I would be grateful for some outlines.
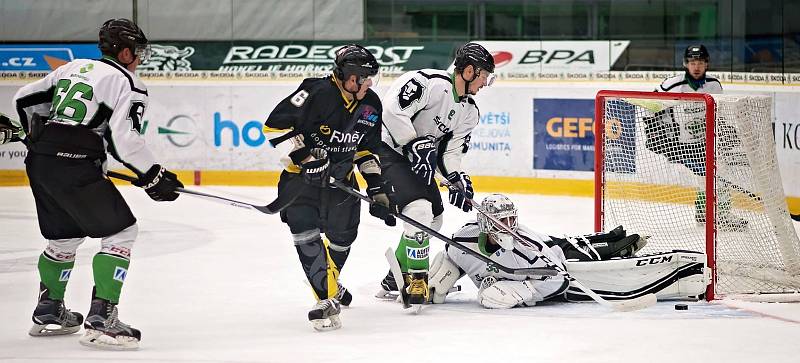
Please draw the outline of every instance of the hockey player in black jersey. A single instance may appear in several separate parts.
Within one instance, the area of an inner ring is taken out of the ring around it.
[[[78,59],[58,68],[42,79],[22,87],[15,95],[13,102],[18,114],[22,140],[27,146],[26,169],[35,201],[40,229],[48,244],[38,261],[40,280],[39,300],[33,315],[34,325],[28,333],[33,336],[68,334],[79,330],[84,317],[65,308],[63,301],[65,290],[75,262],[76,250],[86,237],[101,238],[101,248],[91,261],[95,286],[81,344],[104,349],[136,349],[141,338],[140,331],[120,321],[117,308],[123,283],[128,272],[131,250],[138,233],[136,219],[118,190],[104,175],[106,151],[139,176],[136,185],[144,188],[148,195],[156,201],[171,201],[179,197],[175,189],[183,186],[175,175],[157,163],[145,144],[141,120],[147,104],[147,89],[134,73],[137,66],[149,56],[148,41],[141,29],[132,21],[125,19],[110,19],[99,30],[99,47],[104,57],[98,60]]]
[[[285,160],[286,166],[279,180],[278,193],[296,193],[298,189],[305,189],[303,194],[281,212],[281,220],[289,226],[301,264],[318,302],[307,316],[316,330],[329,330],[341,327],[340,305],[349,305],[353,296],[338,282],[338,276],[346,261],[352,244],[356,238],[360,217],[359,200],[329,185],[330,177],[358,189],[352,167],[356,164],[367,183],[367,194],[378,202],[371,206],[369,213],[384,220],[387,225],[394,225],[395,221],[389,210],[392,187],[382,178],[379,160],[376,156],[381,146],[380,137],[382,105],[376,93],[370,89],[377,81],[379,67],[376,58],[362,46],[351,44],[336,50],[334,73],[326,78],[306,78],[297,90],[280,102],[269,115],[265,123],[265,132],[282,132],[282,135],[271,140],[274,145],[290,139],[295,145]]]
[[[464,196],[471,198],[473,194],[472,181],[461,165],[461,160],[469,149],[470,134],[479,122],[479,110],[472,96],[493,82],[494,58],[483,46],[476,43],[467,43],[458,49],[455,56],[453,73],[432,69],[425,69],[406,73],[397,79],[384,97],[384,126],[382,138],[384,143],[381,158],[384,175],[396,188],[395,202],[402,213],[437,231],[442,225],[443,203],[433,175],[438,173],[465,193],[450,191],[449,202],[467,213],[472,208]],[[409,224],[405,224],[396,252],[401,270],[406,276],[407,288],[400,293],[413,305],[423,304],[428,299],[427,276],[429,265],[429,235]],[[390,272],[384,279],[376,296],[381,297],[392,296],[388,292],[399,290]]]

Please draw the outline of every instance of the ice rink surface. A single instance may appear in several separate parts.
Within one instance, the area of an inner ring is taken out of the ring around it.
[[[45,245],[39,233],[32,195],[27,187],[0,187],[0,311],[4,312],[0,332],[0,361],[21,362],[526,362],[771,362],[800,362],[800,304],[749,303],[726,301],[712,303],[690,302],[688,311],[675,311],[672,302],[661,302],[654,307],[636,312],[608,312],[595,303],[551,303],[536,307],[498,311],[482,309],[475,301],[476,288],[465,278],[459,282],[464,291],[448,296],[448,304],[428,306],[418,315],[410,314],[397,304],[372,297],[388,268],[383,253],[387,247],[396,247],[401,227],[388,228],[362,208],[362,226],[340,280],[355,295],[352,305],[342,311],[343,329],[324,333],[313,331],[305,315],[314,302],[312,291],[307,286],[287,227],[274,215],[268,215],[185,196],[172,203],[154,203],[139,188],[120,187],[138,219],[140,230],[120,304],[121,319],[142,331],[141,349],[133,352],[95,351],[77,344],[78,334],[60,337],[34,338],[27,335],[38,290],[37,259]],[[592,232],[592,199],[584,198],[513,195],[524,225],[554,235]],[[99,241],[89,239],[81,246],[66,296],[67,306],[86,315],[92,287],[91,258],[99,249]],[[201,190],[266,205],[275,196],[276,188],[236,187],[194,187]],[[449,235],[473,216],[447,205],[443,233]],[[432,256],[443,248],[443,243],[432,240]]]

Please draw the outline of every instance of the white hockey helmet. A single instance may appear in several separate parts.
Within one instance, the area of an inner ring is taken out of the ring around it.
[[[492,194],[484,198],[481,203],[481,207],[483,211],[505,224],[505,226],[515,232],[518,230],[518,211],[511,200],[503,194]],[[496,241],[500,240],[500,235],[508,233],[484,214],[478,212],[478,222],[480,231],[489,235],[492,239]]]

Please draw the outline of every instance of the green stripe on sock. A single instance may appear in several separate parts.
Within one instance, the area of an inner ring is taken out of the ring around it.
[[[41,282],[47,287],[49,296],[50,299],[59,300],[64,300],[65,289],[74,266],[74,261],[63,262],[54,260],[42,253],[39,258],[38,266]]]
[[[92,265],[97,297],[107,300],[114,304],[118,303],[123,283],[127,275],[130,261],[121,257],[99,253],[94,256]]]

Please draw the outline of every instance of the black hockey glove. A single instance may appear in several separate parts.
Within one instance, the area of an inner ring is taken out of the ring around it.
[[[184,186],[177,178],[175,174],[167,170],[158,164],[155,164],[143,175],[139,177],[136,181],[132,182],[133,185],[143,188],[150,198],[156,201],[173,201],[178,198],[177,188],[183,188]]]
[[[305,183],[315,186],[322,187],[327,187],[329,184],[329,167],[330,163],[327,155],[327,151],[319,148],[311,149],[312,160],[306,162],[301,165],[301,174]]]
[[[426,136],[414,139],[403,147],[404,154],[408,157],[411,163],[411,170],[420,177],[425,185],[429,185],[433,182],[436,158],[436,146],[433,140]]]
[[[392,199],[394,194],[394,187],[380,175],[376,174],[363,174],[368,186],[367,185],[366,194],[376,202],[370,204],[369,213],[373,216],[383,220],[387,226],[396,226],[396,220],[392,213],[395,209]]]
[[[446,177],[449,182],[459,190],[454,190],[454,188],[449,188],[449,202],[455,206],[461,208],[464,212],[468,212],[472,210],[472,204],[466,200],[474,198],[474,192],[470,178],[466,173],[460,172],[451,172]]]

